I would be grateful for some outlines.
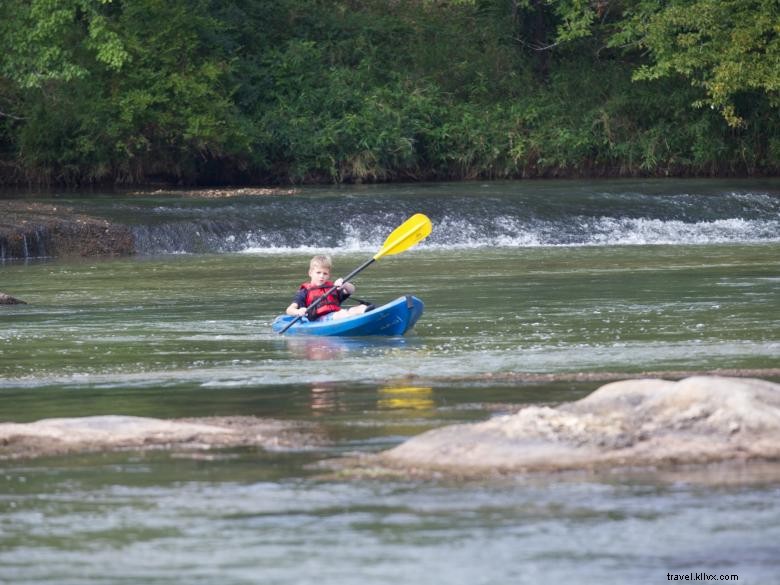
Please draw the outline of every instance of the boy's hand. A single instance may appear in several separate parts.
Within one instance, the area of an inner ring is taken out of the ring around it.
[[[355,292],[355,286],[350,282],[344,283],[342,277],[334,281],[334,286],[350,295]]]

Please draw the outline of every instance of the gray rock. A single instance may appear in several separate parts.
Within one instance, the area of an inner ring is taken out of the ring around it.
[[[729,461],[780,459],[780,385],[761,380],[697,375],[677,382],[656,379],[628,380],[607,384],[582,400],[557,407],[528,407],[515,414],[497,417],[483,423],[451,426],[427,432],[379,455],[379,465],[463,474],[516,471],[549,471],[631,466],[658,466]]]
[[[172,448],[195,450],[241,446],[259,446],[267,449],[300,448],[317,441],[310,429],[294,423],[240,416],[168,420],[143,417],[109,415],[88,417],[47,419],[25,424],[9,423],[0,424],[0,460],[93,451]]]

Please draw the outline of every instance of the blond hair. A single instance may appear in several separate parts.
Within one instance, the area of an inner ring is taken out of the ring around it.
[[[330,256],[324,255],[315,255],[310,262],[310,270],[316,266],[329,269],[329,271],[332,267],[332,261]]]

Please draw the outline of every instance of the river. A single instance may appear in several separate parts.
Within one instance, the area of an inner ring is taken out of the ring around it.
[[[780,181],[639,180],[509,182],[304,188],[292,195],[208,198],[166,193],[51,193],[35,197],[132,225],[140,255],[130,259],[32,259],[0,262],[0,289],[30,303],[0,309],[0,421],[26,422],[44,418],[118,414],[166,418],[248,415],[314,424],[326,440],[303,449],[229,449],[204,453],[154,451],[80,455],[0,462],[0,582],[16,583],[448,583],[662,583],[675,573],[738,575],[742,583],[780,583],[780,481],[762,465],[667,472],[642,469],[600,474],[518,477],[495,481],[333,479],[318,464],[347,453],[382,451],[422,431],[453,422],[477,421],[533,403],[553,404],[581,398],[610,378],[734,369],[759,375],[780,368]],[[357,296],[378,303],[412,292],[426,303],[425,313],[411,334],[391,340],[287,339],[269,329],[306,275],[308,258],[317,251],[333,254],[336,274],[345,274],[373,255],[389,232],[416,211],[428,214],[435,228],[428,240],[400,255],[383,258],[356,277]]]

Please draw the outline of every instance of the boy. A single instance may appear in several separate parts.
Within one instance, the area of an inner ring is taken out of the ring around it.
[[[327,320],[338,319],[366,312],[367,306],[362,304],[348,309],[341,309],[340,304],[355,292],[355,287],[351,282],[343,283],[341,277],[334,282],[329,281],[332,265],[330,257],[322,255],[316,255],[311,260],[308,274],[311,281],[301,285],[293,301],[286,309],[286,314],[293,316],[307,316],[311,320]],[[334,286],[338,287],[318,304],[312,316],[307,308]]]

